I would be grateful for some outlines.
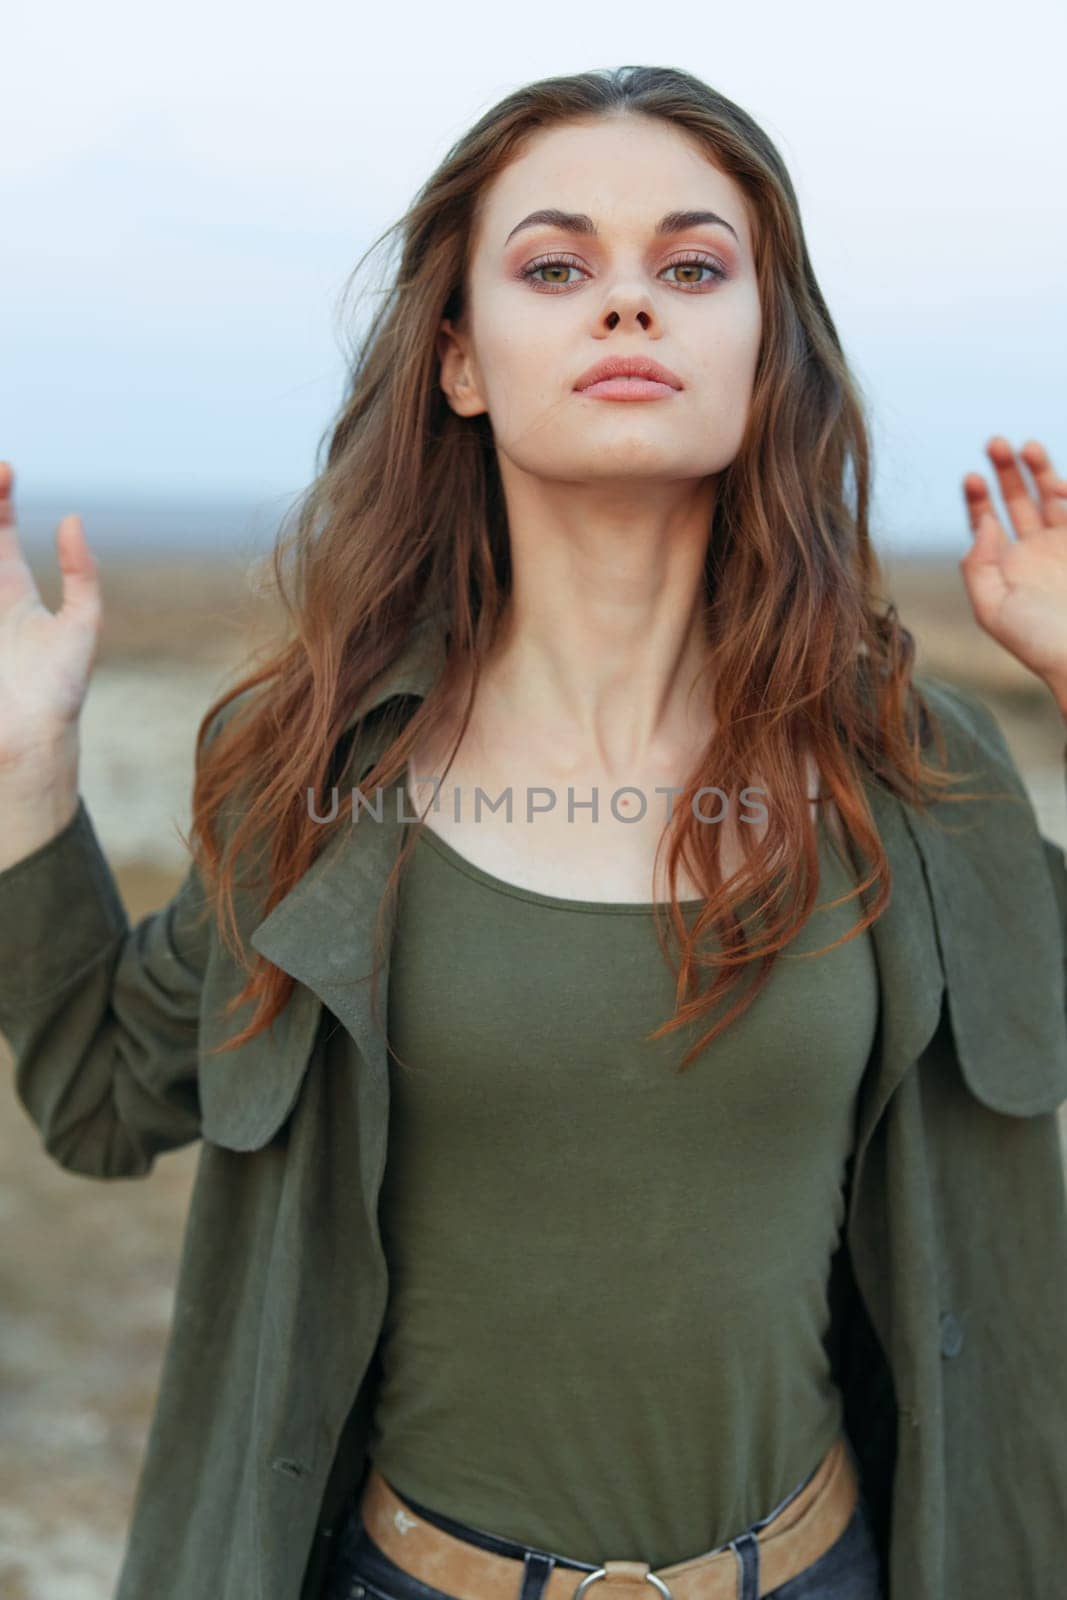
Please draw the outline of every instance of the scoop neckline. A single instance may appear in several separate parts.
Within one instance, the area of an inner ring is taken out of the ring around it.
[[[561,897],[530,889],[501,878],[470,860],[428,826],[424,825],[420,830],[417,844],[424,841],[448,863],[471,879],[499,893],[558,910],[600,914],[649,915],[670,905],[669,901],[640,902],[614,901],[598,901]],[[706,898],[680,900],[679,905],[684,910],[703,905]]]

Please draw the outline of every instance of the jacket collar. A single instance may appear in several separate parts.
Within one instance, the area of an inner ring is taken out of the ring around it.
[[[445,608],[424,605],[417,613],[401,653],[357,702],[343,728],[342,735],[348,733],[360,720],[375,712],[389,701],[406,696],[424,699],[445,665],[448,639],[447,626],[448,613]]]
[[[971,804],[935,805],[931,814],[919,814],[872,780],[866,787],[872,814],[890,860],[894,886],[887,909],[870,930],[880,981],[880,1025],[858,1106],[857,1145],[861,1152],[900,1080],[938,1030],[945,1003],[962,1075],[973,1093],[992,1109],[1018,1116],[1053,1108],[1067,1097],[1067,1028],[1064,1021],[1063,935],[1034,814],[1000,736],[975,723],[949,686],[924,678],[918,683],[941,719],[952,764],[999,780],[1017,804],[981,813]],[[251,932],[251,946],[292,976],[335,1015],[354,1038],[367,1071],[379,1080],[388,1077],[385,1037],[371,1014],[370,983],[378,908],[408,817],[402,779],[381,797],[382,821],[361,817],[362,828],[340,829],[304,876]],[[399,697],[425,697],[444,663],[447,643],[443,612],[420,615],[399,658],[362,699],[346,727],[365,719],[350,770],[362,779],[393,734],[371,715]],[[281,1064],[274,1053],[262,1066],[293,1079],[257,1103],[278,1106],[295,1093],[304,1064],[291,1055]],[[378,990],[380,1015],[386,1015],[392,917],[383,927],[384,951]],[[263,1134],[245,1096],[242,1129],[246,1148]]]

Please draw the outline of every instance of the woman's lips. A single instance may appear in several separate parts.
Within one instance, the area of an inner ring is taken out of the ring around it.
[[[679,392],[671,385],[646,378],[630,377],[614,377],[601,380],[577,391],[580,396],[614,400],[657,400]]]

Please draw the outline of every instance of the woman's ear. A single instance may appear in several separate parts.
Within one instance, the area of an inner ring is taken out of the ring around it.
[[[454,412],[461,416],[474,416],[484,413],[487,408],[482,398],[475,378],[473,358],[468,347],[468,338],[454,326],[451,319],[446,317],[442,321],[435,342],[441,363],[440,386]]]

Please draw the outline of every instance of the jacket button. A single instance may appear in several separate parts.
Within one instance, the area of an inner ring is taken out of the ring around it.
[[[940,1319],[940,1353],[946,1357],[954,1357],[961,1351],[964,1341],[963,1330],[958,1319],[950,1312],[945,1312]]]

